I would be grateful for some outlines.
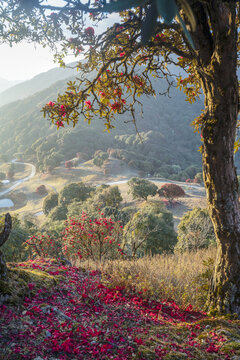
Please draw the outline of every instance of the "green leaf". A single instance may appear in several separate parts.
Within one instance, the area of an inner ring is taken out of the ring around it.
[[[157,2],[153,1],[147,12],[145,21],[142,22],[141,27],[141,41],[143,45],[146,45],[148,41],[153,35],[157,24],[156,19],[157,21],[158,14],[157,10],[156,3]]]
[[[104,6],[99,10],[102,12],[110,12],[108,13],[114,12],[118,12],[126,10],[131,8],[140,6],[144,5],[147,1],[148,0],[120,0],[113,2],[110,4]]]
[[[177,6],[175,2],[175,0],[156,0],[157,10],[159,15],[163,17],[166,24],[170,24],[177,14],[178,11]]]

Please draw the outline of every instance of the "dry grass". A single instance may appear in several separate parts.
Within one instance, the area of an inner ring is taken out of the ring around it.
[[[97,269],[101,269],[103,276],[103,280],[111,286],[123,286],[130,291],[134,289],[147,298],[151,297],[160,300],[173,300],[180,305],[184,307],[190,304],[196,309],[204,310],[204,305],[206,298],[206,292],[203,291],[204,284],[204,280],[201,274],[207,270],[203,263],[210,258],[215,259],[216,248],[212,248],[205,250],[200,250],[197,252],[190,252],[171,254],[164,254],[152,257],[144,257],[140,259],[128,260],[121,260],[107,261],[100,265],[90,261],[81,262],[80,266],[90,270]]]

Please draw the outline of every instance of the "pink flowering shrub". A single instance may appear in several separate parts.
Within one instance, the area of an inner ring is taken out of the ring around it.
[[[92,220],[84,211],[80,219],[68,219],[67,226],[63,232],[63,252],[66,257],[70,259],[91,259],[95,261],[102,261],[108,258],[112,259],[124,254],[121,248],[122,228],[119,223],[114,221],[110,218],[100,217],[97,219]]]
[[[47,236],[43,235],[34,235],[27,239],[24,244],[29,254],[29,258],[41,257],[44,258],[59,258],[61,255],[61,242],[57,239],[52,239],[48,234]]]

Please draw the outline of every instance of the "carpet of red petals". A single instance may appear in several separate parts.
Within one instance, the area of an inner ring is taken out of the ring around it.
[[[220,349],[225,340],[223,336],[212,333],[204,340],[199,340],[198,336],[204,329],[205,325],[201,324],[201,320],[207,316],[203,313],[194,312],[190,306],[184,310],[180,309],[174,302],[159,302],[145,299],[138,293],[127,293],[120,287],[110,288],[101,283],[101,275],[98,271],[87,272],[75,267],[68,267],[55,263],[51,260],[40,260],[36,262],[29,262],[16,264],[21,268],[28,267],[45,271],[52,275],[63,275],[62,280],[52,289],[36,288],[34,283],[28,283],[29,292],[21,305],[0,305],[0,359],[27,359],[32,360],[36,358],[65,360],[70,359],[112,359],[116,360],[139,359],[163,359],[174,350],[186,356],[186,359],[197,359],[195,350],[206,353],[206,359],[213,353],[215,359],[232,359],[229,355],[223,354]],[[167,327],[176,328],[175,336],[171,336],[171,331],[167,331]],[[152,355],[146,355],[146,348],[150,351]]]

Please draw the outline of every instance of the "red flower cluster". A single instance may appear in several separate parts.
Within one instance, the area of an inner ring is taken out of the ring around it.
[[[144,86],[143,85],[143,81],[139,78],[140,77],[136,75],[136,77],[135,75],[133,79],[135,83],[135,84],[140,87]]]
[[[55,103],[51,101],[47,104],[49,105],[47,106],[54,107]]]
[[[90,110],[92,108],[91,101],[89,100],[87,101],[85,101],[85,103],[86,107]]]
[[[95,32],[93,27],[87,27],[84,31],[84,33],[88,36],[93,37]]]

